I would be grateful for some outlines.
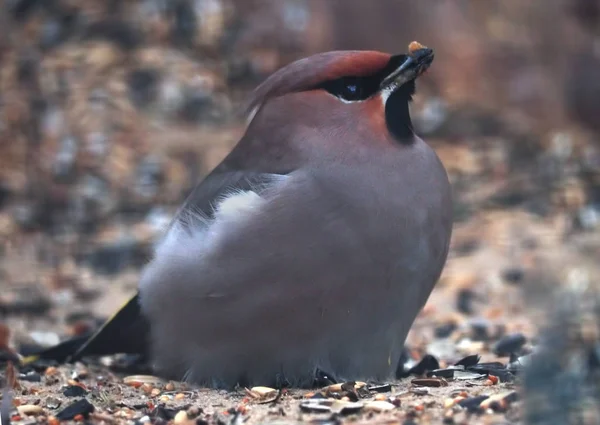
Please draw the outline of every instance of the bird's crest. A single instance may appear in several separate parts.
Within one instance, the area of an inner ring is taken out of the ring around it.
[[[363,77],[375,74],[385,69],[388,65],[392,56],[386,53],[375,51],[333,51],[316,54],[293,62],[275,72],[253,91],[247,111],[252,114],[269,99],[291,93],[313,89],[325,82],[347,76]]]

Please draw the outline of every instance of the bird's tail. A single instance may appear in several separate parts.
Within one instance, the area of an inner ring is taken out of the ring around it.
[[[24,358],[21,364],[29,364],[41,359],[56,361],[60,363],[77,361],[84,356],[98,356],[124,353],[143,355],[147,355],[149,326],[141,311],[139,303],[139,294],[136,294],[119,310],[91,335],[80,336],[64,341],[59,344]]]

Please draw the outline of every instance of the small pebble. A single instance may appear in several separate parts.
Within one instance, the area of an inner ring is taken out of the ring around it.
[[[524,271],[520,268],[518,268],[514,267],[516,268],[511,268],[507,269],[502,272],[502,277],[504,281],[510,284],[515,285],[516,285],[522,282],[524,275]]]
[[[185,410],[180,410],[175,416],[173,420],[174,424],[179,425],[185,424],[189,422],[190,422],[190,420]]]
[[[26,374],[20,374],[19,379],[24,381],[31,382],[41,382],[41,375],[34,371],[32,371]]]
[[[51,366],[46,369],[44,374],[47,376],[53,376],[57,374],[58,373],[58,369],[56,368],[57,367]]]
[[[456,307],[458,311],[462,313],[467,315],[471,315],[474,313],[474,309],[473,302],[476,298],[475,294],[472,290],[467,288],[468,289],[463,289],[458,292],[457,296]]]
[[[450,336],[455,329],[456,331],[457,325],[453,322],[449,322],[444,324],[440,325],[435,328],[435,337],[438,338],[446,338]]]
[[[62,404],[60,400],[56,398],[52,397],[48,397],[45,402],[45,406],[50,409],[57,409]]]
[[[474,341],[485,341],[489,340],[490,336],[490,331],[489,333],[490,326],[490,322],[482,318],[477,318],[479,319],[474,319],[470,321],[471,333],[471,339]]]
[[[191,406],[187,411],[187,413],[188,417],[192,418],[196,418],[197,417],[201,414],[203,410],[199,407],[195,406]]]

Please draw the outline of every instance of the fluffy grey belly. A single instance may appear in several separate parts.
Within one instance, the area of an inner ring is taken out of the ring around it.
[[[331,190],[321,182],[303,178],[289,178],[262,197],[253,192],[237,193],[221,203],[213,220],[198,220],[197,230],[188,234],[175,224],[158,247],[154,258],[145,269],[140,284],[141,309],[151,322],[153,363],[158,372],[175,379],[185,379],[201,385],[232,386],[238,382],[266,385],[280,376],[294,385],[309,384],[317,367],[346,379],[384,379],[393,372],[408,330],[431,290],[445,259],[431,243],[427,233],[432,225],[396,206],[388,212],[379,204],[375,218],[371,210],[353,203],[353,198]]]

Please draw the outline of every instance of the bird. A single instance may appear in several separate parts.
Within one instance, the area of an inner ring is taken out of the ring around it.
[[[77,356],[117,350],[136,351],[140,348],[118,323],[142,323],[147,332],[143,340],[153,369],[160,376],[215,388],[283,382],[300,387],[310,386],[318,369],[340,380],[384,380],[394,375],[409,329],[431,293],[447,260],[452,229],[452,194],[447,172],[434,150],[414,132],[409,106],[416,89],[416,81],[430,66],[434,57],[433,50],[413,41],[407,53],[393,54],[368,50],[320,52],[281,67],[254,90],[249,102],[246,130],[230,153],[193,189],[156,245],[152,257],[141,273],[138,292],[118,314],[77,350]],[[117,333],[125,340],[123,348],[109,339]]]

